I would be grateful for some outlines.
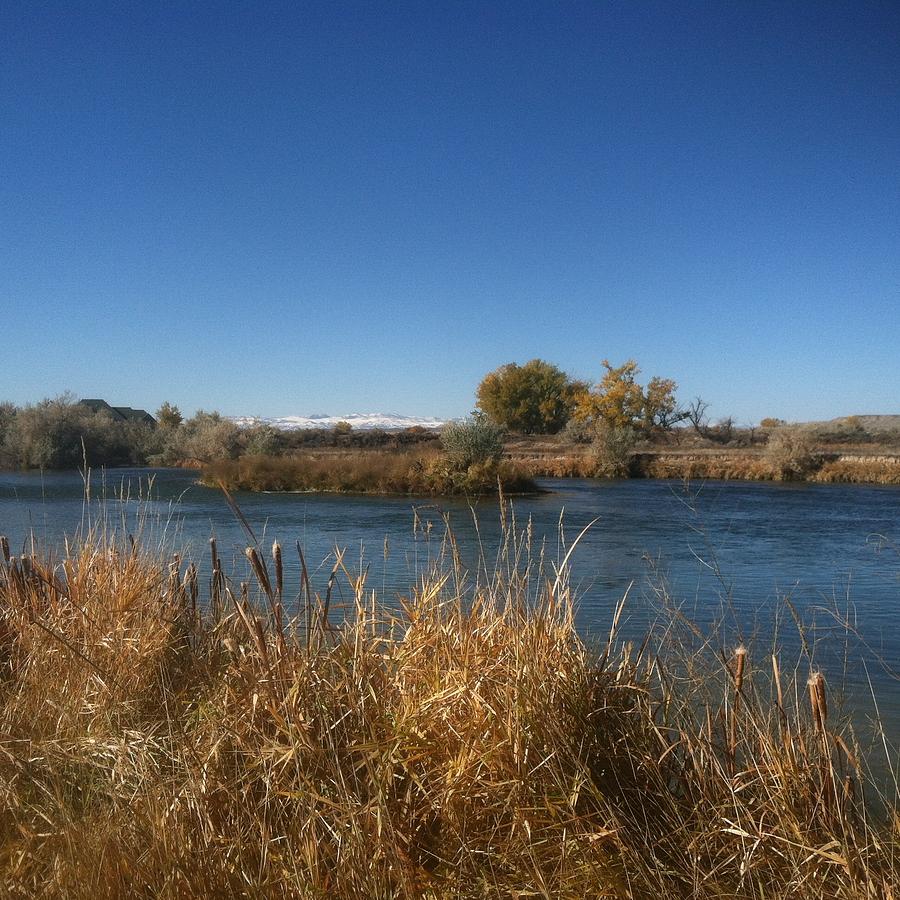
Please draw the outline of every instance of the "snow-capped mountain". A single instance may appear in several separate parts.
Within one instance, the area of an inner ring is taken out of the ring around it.
[[[283,430],[316,429],[330,429],[340,422],[347,422],[355,429],[362,430],[371,429],[398,430],[416,426],[432,429],[439,429],[446,421],[435,418],[406,416],[389,413],[353,413],[348,415],[336,416],[317,414],[305,416],[264,417],[244,416],[236,416],[226,417],[242,428],[257,425],[267,425]]]

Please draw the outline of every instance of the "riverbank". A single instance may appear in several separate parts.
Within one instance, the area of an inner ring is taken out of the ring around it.
[[[557,577],[529,561],[527,540],[507,531],[494,573],[465,593],[466,578],[452,563],[411,586],[401,607],[382,607],[358,573],[335,563],[319,592],[307,582],[298,607],[283,593],[281,551],[248,550],[247,570],[227,580],[214,545],[208,591],[196,574],[200,560],[170,559],[98,534],[56,566],[39,557],[9,558],[0,551],[3,687],[0,699],[0,772],[6,790],[0,820],[0,874],[12,895],[59,897],[235,896],[432,897],[531,896],[872,897],[897,889],[900,846],[896,829],[873,820],[865,805],[875,791],[852,735],[829,717],[828,675],[793,673],[792,661],[731,646],[683,655],[678,641],[685,628],[674,619],[666,642],[637,653],[612,634],[607,645],[589,651],[576,631],[565,563]],[[339,585],[345,599],[342,624],[329,617]]]
[[[873,484],[900,485],[900,450],[893,447],[883,448],[813,446],[802,466],[786,471],[782,461],[772,457],[764,447],[744,447],[740,448],[660,446],[644,444],[628,454],[619,477],[696,480],[800,481],[814,483]],[[592,448],[544,439],[518,438],[507,443],[504,457],[533,477],[597,477],[602,465]]]

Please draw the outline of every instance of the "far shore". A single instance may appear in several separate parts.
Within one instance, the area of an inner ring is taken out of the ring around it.
[[[615,478],[661,480],[790,481],[796,483],[827,484],[900,485],[900,450],[889,448],[867,449],[823,449],[817,453],[817,466],[801,477],[784,478],[773,467],[761,448],[738,448],[676,447],[640,448],[631,453],[626,470]],[[537,485],[520,482],[541,478],[585,478],[603,480],[590,448],[563,444],[550,438],[517,437],[507,442],[503,457],[518,476],[503,488],[507,496],[522,496],[541,491]],[[352,450],[324,449],[315,451],[302,451],[284,456],[243,457],[230,461],[206,461],[193,458],[147,468],[178,468],[200,472],[200,483],[217,487],[223,467],[233,473],[241,462],[264,460],[264,467],[283,461],[301,469],[306,463],[322,469],[354,455]],[[225,479],[227,488],[268,493],[314,493],[429,497],[463,494],[467,491],[380,489],[377,481],[360,489],[323,484],[298,487],[284,486],[261,479],[255,484]],[[404,450],[382,450],[368,456],[383,456],[389,464],[404,455]],[[481,493],[496,493],[495,478],[490,485],[482,485]],[[129,469],[136,466],[96,466],[95,470]],[[6,469],[2,471],[41,471]]]

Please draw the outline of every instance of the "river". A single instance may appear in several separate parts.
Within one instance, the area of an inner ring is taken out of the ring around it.
[[[900,487],[805,485],[746,482],[608,481],[549,479],[540,481],[541,493],[513,501],[519,531],[531,523],[533,554],[557,562],[585,526],[593,522],[571,556],[571,573],[578,600],[578,625],[587,638],[600,640],[607,633],[615,605],[628,590],[621,635],[640,641],[651,621],[659,621],[659,604],[677,606],[704,630],[721,622],[727,646],[748,640],[759,659],[771,653],[775,619],[780,619],[776,649],[788,660],[799,660],[799,671],[822,666],[834,691],[847,687],[863,724],[869,715],[868,684],[871,678],[890,739],[900,740],[900,519]],[[238,494],[235,498],[262,545],[277,537],[286,548],[288,587],[296,590],[300,568],[292,548],[298,540],[313,571],[314,584],[323,587],[332,566],[334,547],[346,548],[345,562],[354,571],[368,566],[368,583],[390,601],[404,594],[439,551],[446,520],[451,524],[467,565],[475,568],[482,557],[490,569],[499,544],[500,516],[496,499],[477,504],[477,534],[472,510],[464,501],[301,494]],[[215,535],[230,570],[242,578],[247,537],[220,492],[197,484],[195,472],[185,470],[119,469],[91,474],[89,502],[80,473],[0,473],[0,532],[8,536],[16,553],[29,548],[31,541],[60,553],[64,538],[98,521],[141,534],[144,544],[206,560],[210,535]],[[798,630],[784,598],[811,630],[808,645],[812,659],[802,656]],[[838,623],[849,619],[853,633]]]

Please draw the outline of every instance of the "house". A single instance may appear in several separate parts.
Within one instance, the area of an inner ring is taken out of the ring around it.
[[[136,409],[129,407],[113,407],[104,400],[100,399],[81,399],[79,403],[90,408],[96,413],[104,411],[115,421],[124,422],[131,422],[155,426],[157,423],[153,416],[142,409]]]

